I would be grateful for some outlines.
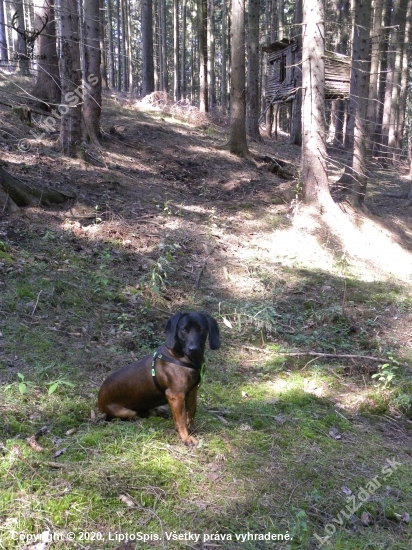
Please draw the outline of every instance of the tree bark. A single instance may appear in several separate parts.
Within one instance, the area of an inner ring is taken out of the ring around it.
[[[124,60],[121,55],[122,47],[122,40],[121,27],[121,0],[117,0],[116,7],[117,15],[116,19],[117,23],[117,90],[120,91],[122,90],[122,68]],[[143,26],[143,16],[142,18],[142,28]]]
[[[186,0],[182,0],[182,34],[181,57],[181,63],[180,76],[181,80],[180,85],[180,91],[181,97],[183,100],[186,96],[186,39],[187,31],[186,27],[187,23],[187,13]]]
[[[389,137],[391,125],[393,122],[393,110],[392,97],[395,85],[396,85],[395,73],[396,51],[397,41],[396,37],[397,33],[397,28],[400,22],[402,0],[394,0],[391,22],[391,27],[389,37],[386,76],[386,82],[383,109],[381,138],[382,148],[382,156],[386,159],[391,155],[388,148],[389,144]],[[404,18],[406,14],[402,13],[402,17]]]
[[[411,21],[412,17],[412,0],[408,0],[406,15],[405,38],[402,56],[402,64],[399,97],[399,111],[396,130],[395,154],[393,159],[395,162],[399,160],[402,150],[404,135],[405,119],[406,111],[408,88],[409,64],[408,64],[411,39],[412,27]]]
[[[227,47],[227,0],[222,0],[222,25],[221,34],[222,32],[221,41],[221,103],[222,107],[227,107]]]
[[[161,29],[161,39],[162,75],[161,79],[162,81],[162,90],[168,92],[169,87],[168,76],[167,50],[167,31],[166,20],[166,0],[159,0],[160,7]]]
[[[382,38],[382,22],[383,0],[373,0],[373,22],[371,40],[371,63],[370,76],[369,99],[367,119],[368,119],[368,133],[372,138],[377,119],[378,109],[378,85],[379,81],[380,47],[380,42]],[[368,147],[371,152],[373,149],[373,145],[371,142]]]
[[[4,62],[8,62],[9,58],[8,54],[7,41],[7,34],[6,21],[4,5],[4,1],[0,0],[0,60]]]
[[[248,54],[247,77],[247,133],[250,138],[259,142],[263,142],[259,129],[259,115],[260,111],[259,94],[259,27],[260,5],[260,0],[249,0],[248,21],[248,43],[247,50]]]
[[[384,155],[384,148],[382,144],[382,130],[383,108],[385,96],[386,78],[388,63],[388,51],[389,33],[388,28],[390,27],[392,14],[393,0],[384,0],[382,20],[384,32],[381,37],[380,41],[379,58],[378,96],[376,104],[376,119],[373,136],[373,153],[375,157],[379,158]]]
[[[174,94],[173,94],[175,103],[180,99],[180,89],[179,66],[179,13],[178,0],[173,0],[173,78],[173,88]]]
[[[201,112],[208,112],[208,97],[207,74],[207,0],[197,0],[198,14],[198,30],[199,52],[199,108]]]
[[[38,57],[37,64],[37,77],[35,86],[31,93],[35,97],[47,104],[52,103],[56,104],[60,103],[61,97],[59,66],[56,44],[56,25],[54,5],[54,0],[45,0],[35,5],[34,18],[34,29],[41,30],[47,18],[48,23],[37,39],[37,53]]]
[[[29,71],[30,62],[27,49],[27,44],[23,35],[25,31],[24,12],[23,0],[15,0],[10,4],[11,14],[12,18],[17,13],[14,25],[19,32],[15,30],[13,31],[14,37],[14,51],[18,61],[18,71],[21,76],[29,76],[30,72]]]
[[[143,97],[153,92],[154,90],[154,74],[153,51],[153,25],[152,4],[152,0],[142,0],[141,4],[142,22],[142,93]]]
[[[302,145],[302,75],[300,65],[295,66],[296,82],[295,80],[294,85],[297,89],[292,105],[290,138],[289,143],[300,146]],[[302,21],[302,0],[297,0],[295,7],[294,21],[295,23],[292,34],[298,45],[298,51],[302,51],[301,25]]]
[[[324,25],[325,17],[323,0],[303,0],[302,5],[303,36],[302,49],[302,164],[303,198],[306,203],[322,206],[331,200],[328,182],[326,146],[325,101],[324,53],[325,49],[324,38]]]
[[[88,0],[84,5],[84,61],[85,68],[84,83],[83,119],[88,138],[97,146],[99,147],[101,106],[102,98],[102,85],[100,67],[101,62],[100,41],[100,31],[99,0]]]
[[[113,7],[112,0],[107,0],[108,12],[108,31],[109,53],[109,80],[111,88],[115,88],[116,84],[115,73],[114,45],[113,34]]]
[[[105,9],[104,0],[99,0],[99,6],[100,14],[99,18],[100,22],[100,42],[101,60],[100,71],[102,86],[103,89],[108,89],[107,61],[107,56],[106,45],[107,41],[106,36],[106,24]]]
[[[250,155],[247,144],[246,135],[246,122],[245,124],[246,110],[245,85],[246,85],[245,70],[245,0],[232,0],[232,9],[231,20],[232,26],[231,63],[230,124],[229,151],[234,154],[240,157],[247,157]]]
[[[370,38],[371,8],[370,0],[356,0],[355,5],[353,35],[352,42],[353,46],[350,94],[350,115],[354,121],[354,129],[352,171],[354,181],[352,189],[352,196],[353,204],[358,207],[362,206],[365,198],[367,182],[366,157],[367,131],[367,117],[369,90],[371,45]]]
[[[390,111],[390,121],[388,138],[389,156],[393,162],[400,154],[400,150],[396,151],[398,124],[400,109],[400,89],[402,73],[402,61],[404,48],[407,41],[405,32],[406,22],[407,22],[406,15],[408,0],[400,0],[399,13],[396,18],[397,24],[397,28],[394,39],[395,59],[394,65],[392,93]]]
[[[215,67],[215,23],[214,4],[214,0],[208,0],[208,15],[207,38],[207,45],[208,49],[207,60],[208,94],[209,108],[210,109],[214,108],[216,104],[216,90]]]
[[[52,116],[61,119],[61,125],[59,142],[62,150],[66,155],[74,157],[79,155],[80,151],[81,129],[81,117],[82,87],[81,77],[82,73],[80,56],[79,39],[79,19],[78,4],[77,0],[61,0],[60,26],[61,48],[60,67],[62,94],[62,102],[57,111],[52,111]]]

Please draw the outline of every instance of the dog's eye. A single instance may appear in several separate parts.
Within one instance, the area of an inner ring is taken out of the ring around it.
[[[187,332],[187,330],[184,326],[182,329],[181,327],[181,332],[184,334],[188,333]]]

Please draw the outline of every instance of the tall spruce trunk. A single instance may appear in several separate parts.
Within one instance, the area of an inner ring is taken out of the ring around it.
[[[180,71],[181,81],[180,88],[182,100],[186,97],[186,54],[187,56],[186,47],[186,41],[187,31],[186,27],[187,23],[187,11],[186,0],[182,0],[182,34],[181,57],[181,67]]]
[[[404,133],[408,88],[409,66],[409,55],[411,40],[412,26],[411,22],[412,16],[412,0],[408,0],[407,4],[405,32],[405,37],[402,54],[402,61],[399,96],[399,104],[398,115],[396,123],[395,146],[395,150],[393,158],[394,162],[398,161],[402,153],[402,149],[404,138]]]
[[[154,90],[154,74],[153,51],[153,25],[152,4],[152,0],[142,0],[141,4],[142,24],[141,22],[142,34],[142,93],[143,97],[153,92]]]
[[[117,36],[117,90],[120,91],[122,90],[122,68],[124,60],[121,55],[122,47],[122,39],[121,26],[121,0],[117,0],[116,6]]]
[[[406,20],[407,0],[400,0],[399,14],[396,19],[398,23],[396,32],[394,38],[395,60],[394,64],[393,83],[390,112],[390,121],[388,137],[389,157],[392,161],[400,154],[396,149],[400,103],[400,89],[402,73],[402,62],[403,54],[406,38],[405,30],[406,24]]]
[[[365,197],[367,182],[366,157],[367,131],[367,117],[369,90],[371,45],[370,38],[371,8],[370,0],[356,0],[352,44],[352,69],[350,91],[350,115],[354,120],[353,156],[352,165],[353,184],[352,189],[352,196],[353,204],[358,207],[363,205]]]
[[[220,92],[221,98],[221,103],[222,107],[227,107],[227,46],[227,0],[222,0],[222,18],[221,41],[221,88]]]
[[[61,118],[61,125],[59,141],[62,151],[67,155],[73,157],[78,156],[80,152],[81,130],[81,104],[83,99],[82,88],[82,74],[80,53],[79,24],[79,8],[77,0],[60,0],[60,35],[61,45],[60,68],[62,95],[61,105],[59,107],[59,113],[52,112],[57,118]]]
[[[391,155],[388,148],[389,144],[389,137],[391,124],[393,124],[393,112],[392,97],[394,88],[396,83],[395,76],[396,51],[398,26],[400,22],[402,0],[394,0],[391,21],[391,25],[389,37],[387,60],[386,81],[383,107],[382,124],[381,136],[382,150],[382,156],[385,160]],[[404,12],[401,17],[405,17]]]
[[[259,115],[260,111],[259,92],[259,27],[260,5],[260,0],[249,0],[248,19],[248,41],[247,50],[248,54],[247,79],[247,117],[246,121],[247,127],[247,133],[250,138],[259,142],[263,141],[259,129]]]
[[[161,79],[163,86],[164,91],[168,92],[169,86],[168,71],[167,48],[167,36],[166,13],[166,0],[159,0],[159,7],[161,23],[160,25],[161,29],[161,48],[162,64],[161,62],[162,70],[162,74]]]
[[[174,94],[173,94],[175,102],[180,99],[180,89],[179,66],[179,11],[178,0],[173,0],[173,90]]]
[[[104,0],[99,0],[99,7],[100,13],[99,17],[100,23],[100,41],[101,61],[100,72],[102,84],[102,89],[108,89],[107,59],[106,42],[106,21]]]
[[[209,110],[216,106],[216,90],[215,67],[215,23],[214,4],[214,0],[208,0],[208,16],[207,39],[208,54],[207,55],[207,67],[208,89]]]
[[[83,33],[84,41],[84,80],[83,84],[84,88],[83,119],[87,135],[92,143],[99,146],[100,130],[100,124],[102,93],[102,85],[100,67],[101,62],[100,41],[100,31],[99,0],[87,0],[84,4],[84,29]]]
[[[325,17],[323,0],[302,0],[303,39],[302,44],[302,164],[303,196],[304,202],[322,206],[331,200],[328,182],[326,144],[326,126],[324,114],[325,110],[325,83],[324,60],[325,45],[324,40],[324,25]]]
[[[371,41],[371,63],[370,76],[369,99],[367,118],[368,122],[368,133],[371,139],[372,138],[377,118],[378,111],[377,107],[380,59],[380,43],[382,36],[382,24],[383,0],[373,0],[373,17]],[[368,148],[371,152],[373,149],[373,143],[369,143]]]
[[[198,27],[199,61],[199,108],[201,112],[207,112],[209,104],[208,103],[207,69],[207,0],[197,0],[198,16]]]
[[[291,121],[290,142],[292,144],[300,146],[302,145],[302,91],[301,87],[302,83],[302,76],[300,64],[295,67],[296,80],[294,84],[297,89],[292,105]],[[295,25],[292,32],[294,38],[297,42],[298,46],[298,51],[302,50],[301,26],[302,20],[302,0],[297,0],[295,7],[294,21]]]
[[[4,1],[0,0],[0,61],[7,62],[9,60],[7,44],[7,36],[6,19],[4,5]]]
[[[18,62],[18,71],[21,76],[29,76],[30,72],[29,73],[30,62],[28,53],[26,40],[24,38],[25,27],[24,10],[23,0],[14,0],[10,5],[10,9],[12,18],[16,13],[16,17],[14,23],[14,28],[18,29],[19,33],[15,30],[13,31],[14,37],[14,52]]]
[[[129,91],[128,68],[128,45],[127,22],[127,11],[126,0],[121,0],[121,25],[122,31],[121,52],[120,54],[122,58],[122,70],[121,74],[122,82],[122,87],[124,91]]]
[[[45,21],[49,21],[37,39],[37,76],[35,86],[31,93],[35,97],[44,102],[49,103],[56,104],[60,103],[61,95],[60,82],[59,63],[56,44],[56,25],[54,5],[54,0],[44,0],[35,4],[34,19],[34,26],[36,30],[42,29]]]
[[[231,31],[232,40],[231,47],[231,76],[230,99],[230,133],[228,146],[231,153],[241,157],[248,157],[250,153],[248,149],[246,137],[246,104],[245,89],[246,85],[245,66],[245,0],[232,0],[231,6],[232,10],[231,17],[231,22],[232,26]]]
[[[116,84],[115,73],[114,45],[113,32],[113,0],[107,0],[108,12],[108,32],[109,54],[109,80],[111,88],[115,88]]]

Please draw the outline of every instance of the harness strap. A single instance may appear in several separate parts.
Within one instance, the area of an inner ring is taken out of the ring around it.
[[[185,363],[173,357],[160,353],[160,347],[153,355],[151,366],[151,372],[154,384],[160,392],[165,393],[166,390],[160,385],[158,380],[156,376],[155,366],[157,359],[163,359],[167,362],[171,363],[187,368],[191,368],[198,371],[200,376],[198,386],[200,386],[203,381],[205,364],[204,362],[201,366],[200,369],[192,364]]]

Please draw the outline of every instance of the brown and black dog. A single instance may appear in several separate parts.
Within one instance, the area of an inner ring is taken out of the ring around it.
[[[196,439],[187,431],[193,429],[196,410],[198,389],[201,379],[206,341],[209,335],[209,345],[212,350],[220,348],[220,337],[218,325],[215,319],[206,313],[186,312],[173,315],[167,322],[165,330],[166,334],[165,344],[158,349],[155,354],[146,356],[137,362],[126,366],[108,376],[100,388],[98,396],[98,407],[106,416],[107,421],[115,417],[126,419],[136,416],[147,417],[153,414],[165,415],[155,409],[169,403],[176,428],[183,442],[188,445],[196,445]]]

